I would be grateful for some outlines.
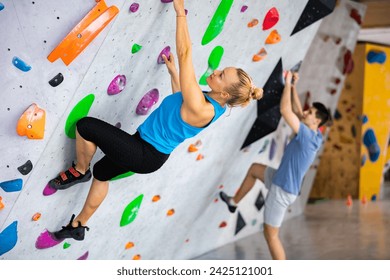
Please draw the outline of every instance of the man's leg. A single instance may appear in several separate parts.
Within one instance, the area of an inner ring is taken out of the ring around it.
[[[219,194],[222,201],[226,203],[230,212],[233,213],[236,211],[237,205],[241,200],[253,187],[257,179],[261,180],[263,183],[265,179],[264,174],[267,166],[261,164],[253,163],[247,172],[246,176],[241,185],[235,196],[233,197],[228,196],[225,192],[221,191]]]
[[[285,252],[283,246],[279,237],[279,228],[270,226],[271,225],[264,224],[264,235],[268,245],[269,250],[271,255],[274,260],[285,260],[286,258]]]
[[[264,182],[264,176],[265,170],[267,166],[262,164],[261,164],[256,163],[252,164],[247,173],[245,178],[242,183],[239,189],[233,198],[233,201],[237,204],[241,201],[244,196],[252,189],[257,179],[262,180],[260,181]]]

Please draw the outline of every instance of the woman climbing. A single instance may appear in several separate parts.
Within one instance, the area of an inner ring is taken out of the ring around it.
[[[192,52],[184,6],[184,0],[174,0],[174,6],[176,13],[176,48],[179,66],[179,73],[176,69],[173,54],[163,57],[170,74],[173,94],[164,98],[161,104],[138,128],[135,134],[131,135],[101,120],[90,117],[86,117],[77,121],[76,132],[76,161],[71,167],[49,182],[50,187],[57,190],[67,189],[75,184],[88,181],[92,176],[89,164],[98,146],[106,155],[93,166],[93,179],[91,187],[83,208],[77,216],[73,215],[68,225],[53,234],[56,239],[72,238],[83,241],[88,221],[103,201],[108,192],[109,180],[121,174],[131,171],[142,174],[156,171],[164,164],[173,150],[186,139],[193,137],[219,118],[225,112],[226,107],[245,106],[253,99],[261,99],[263,90],[255,87],[250,76],[241,69],[230,67],[215,71],[206,79],[211,91],[207,93],[203,93],[197,82],[192,61]]]

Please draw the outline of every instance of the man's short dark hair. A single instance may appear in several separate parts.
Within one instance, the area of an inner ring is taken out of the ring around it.
[[[322,103],[318,102],[315,102],[314,101],[313,106],[316,110],[316,118],[320,119],[321,121],[319,125],[319,127],[320,127],[329,122],[330,124],[332,120],[332,118],[330,112]]]

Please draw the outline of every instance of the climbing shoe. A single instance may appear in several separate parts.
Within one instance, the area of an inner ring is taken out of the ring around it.
[[[63,226],[61,230],[53,233],[54,237],[59,240],[61,240],[67,238],[72,238],[79,241],[84,240],[85,232],[85,230],[89,231],[89,228],[86,226],[82,226],[80,221],[78,221],[78,226],[73,228],[72,223],[75,217],[75,215],[73,214],[69,223],[67,226]]]
[[[68,188],[76,184],[89,181],[92,176],[90,169],[89,169],[83,174],[76,170],[74,162],[72,162],[72,166],[65,171],[60,173],[57,177],[49,181],[49,183],[48,183],[50,187],[56,190],[63,190]]]
[[[234,205],[231,203],[231,199],[233,199],[227,195],[227,194],[222,191],[219,194],[222,201],[225,202],[228,207],[228,209],[231,213],[235,213],[235,212],[237,208],[238,207]]]

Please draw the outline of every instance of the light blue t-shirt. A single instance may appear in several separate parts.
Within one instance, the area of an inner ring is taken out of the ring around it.
[[[322,143],[322,135],[320,131],[315,132],[301,122],[299,128],[297,135],[294,137],[286,147],[283,157],[282,157],[280,165],[273,178],[272,183],[280,187],[285,191],[292,194],[297,195],[299,194],[303,178],[305,174],[314,160],[316,154]]]
[[[218,119],[225,111],[227,107],[222,107],[219,103],[204,93],[205,98],[214,106],[215,114],[212,120],[209,124],[202,128],[198,127],[192,126],[182,120],[180,112],[183,101],[183,97],[181,92],[177,92],[166,97],[158,108],[152,112],[152,113],[137,129],[142,139],[143,139],[155,147],[159,151],[165,154],[169,154],[181,143],[186,139],[193,137],[200,132],[206,127]]]

